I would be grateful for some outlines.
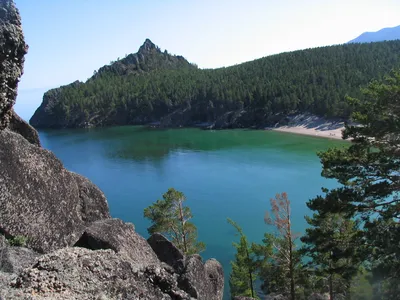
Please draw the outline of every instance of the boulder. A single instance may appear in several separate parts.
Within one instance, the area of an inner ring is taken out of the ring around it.
[[[200,255],[193,255],[186,257],[183,254],[176,246],[162,235],[158,233],[154,233],[148,240],[148,242],[156,254],[159,260],[171,266],[179,275],[179,286],[190,294],[193,298],[200,299],[223,299],[224,278],[223,269],[220,263],[214,259],[207,260],[204,264]]]
[[[28,47],[25,43],[19,14],[12,0],[1,0],[0,4],[0,67],[0,130],[1,130],[7,127],[12,116],[12,108],[15,102],[17,94],[17,86],[20,78],[23,73],[24,56],[27,52]]]
[[[12,114],[8,128],[12,131],[17,133],[21,135],[31,143],[37,145],[37,146],[41,146],[38,133],[36,130],[25,121],[16,114],[15,111],[12,111]]]
[[[184,271],[184,256],[181,250],[180,250],[170,241],[161,234],[157,233],[151,235],[147,241],[157,256],[159,260],[173,267],[176,272],[181,273]]]
[[[100,250],[94,251],[87,249],[74,247],[66,248],[41,256],[34,266],[25,270],[18,276],[10,289],[4,290],[2,296],[6,299],[14,299],[17,294],[22,300],[31,295],[35,295],[35,299],[106,299],[110,300],[117,299],[133,299],[154,300],[165,299],[188,300],[192,298],[177,286],[175,276],[159,265],[133,265],[112,250]]]
[[[191,297],[198,299],[217,300],[221,300],[223,296],[224,281],[223,270],[220,263],[213,259],[208,261],[204,264],[200,255],[195,254],[185,258],[185,268],[179,279],[179,287],[188,292]]]
[[[28,267],[32,266],[35,261],[40,255],[32,250],[24,247],[9,246],[5,240],[4,236],[0,236],[0,271],[7,273],[14,273],[16,274],[20,272],[24,269]]]
[[[157,257],[145,239],[135,232],[133,224],[124,222],[119,219],[107,219],[94,222],[86,229],[81,237],[75,245],[76,246],[94,250],[105,249],[111,249],[118,253],[134,264],[145,264],[149,265],[154,264],[159,264]]]
[[[39,252],[47,252],[67,246],[73,245],[79,238],[89,223],[100,219],[109,218],[108,204],[103,193],[86,178],[66,170],[58,159],[51,152],[30,143],[20,135],[6,129],[0,132],[0,231],[7,236],[15,236],[20,235],[28,238],[27,246]]]

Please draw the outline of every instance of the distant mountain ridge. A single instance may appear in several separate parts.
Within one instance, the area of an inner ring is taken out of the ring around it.
[[[378,31],[374,32],[365,32],[356,38],[348,42],[349,43],[360,43],[377,42],[381,41],[398,40],[400,39],[400,24],[399,26],[388,28],[384,28]]]

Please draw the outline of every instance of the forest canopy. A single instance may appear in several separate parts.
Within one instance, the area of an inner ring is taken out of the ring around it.
[[[363,44],[349,44],[302,50],[274,55],[230,67],[215,69],[200,69],[186,61],[182,56],[170,55],[167,51],[163,52],[149,40],[136,52],[99,69],[93,76],[84,83],[78,82],[48,91],[44,96],[43,102],[30,121],[35,127],[80,127],[159,123],[166,126],[186,126],[204,122],[217,122],[222,116],[237,113],[229,126],[234,127],[264,126],[278,115],[305,112],[327,117],[347,118],[351,113],[351,108],[345,100],[346,94],[361,98],[360,87],[366,86],[369,81],[381,78],[392,69],[400,66],[400,41],[391,41]]]

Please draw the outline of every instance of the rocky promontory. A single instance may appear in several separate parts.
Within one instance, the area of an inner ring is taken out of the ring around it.
[[[148,241],[135,231],[134,225],[110,217],[106,198],[102,191],[85,177],[65,169],[61,161],[51,151],[41,148],[38,133],[13,111],[19,79],[23,72],[24,55],[27,49],[22,32],[19,14],[12,0],[0,0],[0,62],[2,66],[0,75],[0,299],[186,299],[222,300],[224,282],[222,265],[214,259],[203,262],[199,255],[185,256],[170,242],[161,235],[151,236]],[[141,51],[158,51],[148,45]]]

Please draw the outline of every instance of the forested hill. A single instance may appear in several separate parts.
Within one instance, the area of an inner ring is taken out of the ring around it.
[[[348,117],[350,109],[344,99],[346,94],[361,98],[359,86],[364,86],[370,81],[381,77],[392,69],[400,66],[400,41],[392,41],[364,44],[349,44],[296,51],[266,57],[230,67],[217,69],[199,69],[186,61],[183,57],[171,55],[162,51],[147,39],[138,52],[101,68],[85,83],[77,82],[46,92],[43,98],[43,102],[29,122],[34,126],[40,128],[82,127],[158,123],[162,126],[188,126],[203,123],[214,124],[215,128],[266,126],[280,120],[290,113],[307,112],[329,117]]]

